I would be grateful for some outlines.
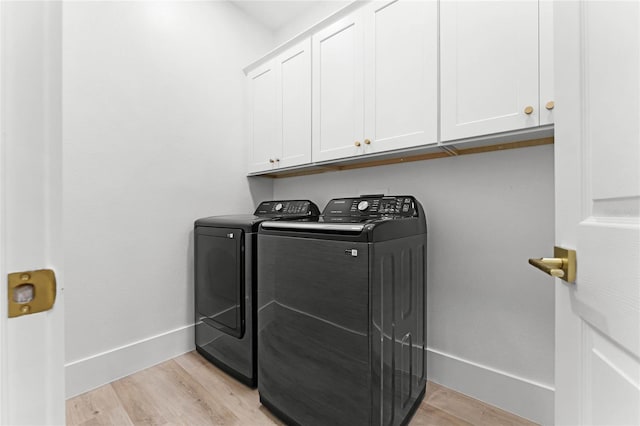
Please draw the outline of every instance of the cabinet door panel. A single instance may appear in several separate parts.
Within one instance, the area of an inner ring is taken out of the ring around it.
[[[437,6],[436,1],[410,1],[397,0],[389,2],[374,2],[366,7],[365,54],[365,136],[373,142],[365,148],[366,152],[376,152],[427,144],[437,142],[437,110],[438,106],[437,91],[437,45],[438,41]]]
[[[539,15],[540,41],[539,45],[540,53],[539,57],[540,63],[540,125],[549,124],[554,123],[554,109],[549,105],[551,109],[546,108],[547,104],[554,101],[554,63],[553,59],[554,55],[553,39],[554,35],[553,10],[554,5],[552,1],[539,1]]]
[[[538,79],[538,1],[493,2],[489,1],[468,2],[460,1],[447,1],[440,4],[441,54],[441,139],[445,141],[536,126],[539,122]],[[524,111],[527,106],[533,107],[533,112],[527,115]]]
[[[313,161],[321,161],[345,157],[361,153],[363,149],[355,146],[355,141],[362,141],[364,121],[363,108],[363,30],[362,10],[360,10],[323,30],[313,36],[313,115],[314,119],[313,142]]]
[[[249,75],[249,106],[250,110],[249,125],[249,172],[269,170],[274,166],[269,160],[274,158],[274,151],[278,149],[276,138],[276,75],[272,61],[270,63],[256,70]]]
[[[277,64],[279,72],[277,93],[278,97],[277,108],[277,119],[280,123],[277,127],[278,140],[281,144],[281,152],[277,166],[286,167],[309,163],[311,159],[311,40],[307,39],[288,50],[278,57]]]

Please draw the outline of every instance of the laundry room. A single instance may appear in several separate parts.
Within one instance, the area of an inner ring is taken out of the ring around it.
[[[13,318],[2,308],[0,424],[419,424],[571,424],[573,396],[577,371],[558,376],[576,355],[556,346],[578,341],[603,355],[602,384],[623,376],[618,399],[596,392],[599,381],[590,376],[589,401],[606,401],[575,422],[603,418],[623,406],[617,425],[640,416],[630,401],[640,393],[639,352],[628,320],[640,312],[640,297],[632,265],[619,274],[623,289],[573,295],[566,259],[553,246],[576,247],[574,232],[566,230],[568,206],[587,205],[568,193],[567,152],[577,152],[576,129],[588,127],[565,110],[565,127],[558,126],[558,99],[581,99],[582,88],[569,75],[586,62],[566,55],[563,72],[554,71],[553,48],[571,50],[580,37],[554,42],[554,16],[576,35],[577,16],[636,16],[618,29],[623,38],[638,21],[640,6],[626,3],[633,13],[597,6],[579,11],[549,2],[375,1],[2,1],[0,8],[2,127],[2,275],[21,271],[23,287],[35,269],[55,269],[53,309],[34,313],[7,294],[22,311]],[[616,218],[636,236],[640,189],[634,183],[607,193],[621,177],[610,166],[617,163],[626,183],[639,174],[634,158],[607,153],[597,144],[581,154],[603,159],[588,169],[596,175],[597,200],[593,216]],[[617,121],[620,141],[637,140],[637,131]],[[638,37],[624,46],[637,56],[630,68],[638,70]],[[601,307],[589,295],[620,297]],[[587,324],[579,335],[565,311]],[[600,120],[593,119],[593,141],[598,141]],[[234,285],[212,289],[221,276]],[[608,50],[594,44],[592,58]],[[610,22],[592,29],[599,37]],[[493,24],[499,30],[474,33]],[[639,112],[630,94],[625,102]],[[39,400],[35,410],[23,401]]]

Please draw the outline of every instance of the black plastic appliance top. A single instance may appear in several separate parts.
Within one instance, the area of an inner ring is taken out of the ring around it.
[[[312,202],[308,200],[283,200],[279,201],[263,201],[256,209],[253,216],[268,217],[289,218],[312,217],[317,217],[320,213],[318,207]]]
[[[317,221],[320,213],[316,204],[308,200],[275,200],[273,201],[264,201],[260,203],[253,214],[213,216],[199,219],[195,221],[195,226],[235,228],[240,228],[247,232],[257,231],[260,223],[269,220],[288,220]]]
[[[260,232],[266,234],[290,235],[299,237],[318,238],[359,241],[383,241],[427,232],[426,219],[422,205],[413,196],[407,195],[390,196],[378,195],[364,195],[359,197],[343,198],[337,198],[329,201],[318,221],[314,223],[265,221],[260,225]]]
[[[363,222],[369,220],[381,218],[388,219],[400,219],[418,216],[418,204],[413,196],[395,196],[373,195],[365,195],[355,198],[340,198],[330,200],[322,212],[322,222]]]

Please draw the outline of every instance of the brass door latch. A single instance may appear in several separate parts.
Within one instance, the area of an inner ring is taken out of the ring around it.
[[[10,318],[45,311],[51,309],[54,304],[56,296],[56,281],[54,271],[49,269],[12,273],[8,275],[8,317]]]
[[[554,258],[530,258],[528,263],[550,275],[561,279],[569,283],[574,283],[576,278],[576,251],[555,246],[554,249]]]

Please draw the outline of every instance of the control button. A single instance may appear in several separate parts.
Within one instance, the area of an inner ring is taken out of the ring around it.
[[[357,207],[359,211],[364,212],[362,211],[366,211],[369,207],[369,202],[365,200],[359,202]]]
[[[275,210],[278,212],[282,210],[283,208],[283,204],[281,203],[279,203],[275,205]]]
[[[402,209],[402,211],[406,213],[407,212],[408,212],[410,206],[409,204],[405,204]]]

